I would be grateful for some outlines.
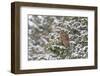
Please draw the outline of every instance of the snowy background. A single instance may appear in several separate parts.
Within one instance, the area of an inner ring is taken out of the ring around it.
[[[88,58],[88,19],[87,17],[83,17],[67,16],[58,16],[36,15],[28,15],[28,60],[51,60],[68,59],[73,59]],[[68,41],[69,42],[68,44],[70,45],[66,46],[62,43],[65,42],[66,42],[66,37],[64,42],[64,40],[61,41],[61,36],[60,32],[63,31],[64,35],[69,38]]]

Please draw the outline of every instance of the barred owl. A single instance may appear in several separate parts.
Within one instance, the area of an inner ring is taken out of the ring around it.
[[[65,31],[60,31],[60,39],[62,44],[66,47],[70,46],[69,45],[69,35],[64,32]]]

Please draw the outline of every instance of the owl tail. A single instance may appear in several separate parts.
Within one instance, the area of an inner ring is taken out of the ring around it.
[[[69,47],[69,42],[63,42],[63,44],[66,48]]]

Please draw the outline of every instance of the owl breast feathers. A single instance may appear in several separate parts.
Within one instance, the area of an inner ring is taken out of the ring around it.
[[[68,34],[67,34],[63,31],[61,31],[60,34],[60,39],[62,43],[65,47],[68,47],[69,45],[69,38]]]

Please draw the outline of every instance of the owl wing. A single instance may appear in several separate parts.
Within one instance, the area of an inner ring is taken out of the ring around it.
[[[64,38],[63,36],[63,43],[66,48],[69,44],[69,39],[68,35],[65,34]]]

